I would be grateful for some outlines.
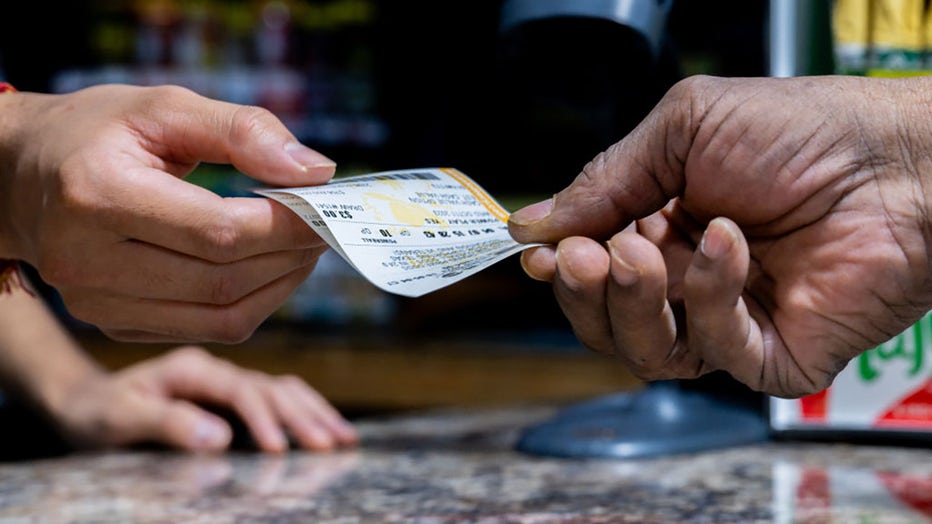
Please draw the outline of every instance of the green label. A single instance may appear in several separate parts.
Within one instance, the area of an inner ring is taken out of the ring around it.
[[[925,360],[925,353],[932,338],[932,314],[928,314],[902,333],[875,348],[862,353],[857,359],[857,369],[860,377],[867,383],[878,379],[885,365],[892,361],[905,361],[909,363],[908,376],[913,377],[923,371]]]

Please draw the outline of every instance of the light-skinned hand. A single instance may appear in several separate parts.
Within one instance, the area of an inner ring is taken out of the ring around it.
[[[145,443],[155,443],[175,448],[196,451],[223,451],[231,444],[232,430],[227,421],[203,407],[207,405],[229,409],[243,421],[257,447],[262,451],[279,453],[289,449],[289,439],[302,449],[324,451],[356,445],[358,438],[355,430],[328,401],[297,376],[275,376],[239,367],[196,346],[184,346],[112,373],[89,374],[56,397],[60,400],[49,407],[51,417],[69,442],[81,448],[120,447]]]
[[[232,343],[246,339],[309,274],[327,245],[290,210],[265,198],[225,198],[183,180],[201,162],[228,164],[264,184],[293,186],[325,183],[334,175],[335,163],[301,144],[274,115],[265,109],[211,100],[179,86],[145,87],[102,85],[63,95],[16,93],[0,95],[0,258],[24,259],[36,268],[44,280],[57,289],[72,316],[95,325],[114,339],[141,341],[212,341]]]

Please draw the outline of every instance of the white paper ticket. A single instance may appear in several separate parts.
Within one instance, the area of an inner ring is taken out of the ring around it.
[[[410,297],[417,297],[459,281],[533,245],[517,243],[510,235],[507,228],[508,211],[470,178],[454,168],[425,168],[382,172],[336,179],[325,185],[293,188],[257,189],[257,193],[284,204],[297,214],[352,266],[374,285],[388,292]]]

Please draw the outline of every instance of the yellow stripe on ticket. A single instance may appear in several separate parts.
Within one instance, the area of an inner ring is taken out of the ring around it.
[[[491,213],[502,222],[507,222],[510,213],[505,209],[492,197],[470,178],[461,172],[454,168],[438,168],[453,178],[474,195],[479,202]]]

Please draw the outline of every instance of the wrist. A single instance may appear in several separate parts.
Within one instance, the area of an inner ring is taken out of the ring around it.
[[[27,386],[30,390],[27,394],[41,410],[50,416],[52,420],[64,420],[73,406],[72,401],[81,397],[81,392],[101,380],[108,373],[84,354],[82,349],[68,337],[50,337],[45,345],[34,348],[38,351],[46,352],[59,358],[60,362],[55,365],[48,365],[48,369],[36,375],[34,383]]]
[[[915,222],[924,242],[922,257],[926,260],[928,278],[932,279],[932,78],[916,78],[902,79],[892,92],[901,91],[904,96],[897,96],[899,115],[896,132],[904,175],[902,195],[909,200],[908,205],[915,209]]]
[[[67,406],[72,397],[87,384],[97,380],[107,372],[85,354],[78,344],[41,299],[24,288],[0,296],[0,380],[13,391],[17,392],[34,404],[37,408],[55,418],[67,411]]]
[[[14,259],[8,259],[0,258],[0,293],[12,292],[15,287],[21,284],[17,281],[20,278],[19,273],[18,261]],[[10,205],[9,198],[3,200],[3,195],[8,195],[12,193],[11,191],[4,191],[3,183],[3,172],[10,172],[6,169],[0,169],[0,200],[4,209],[10,209]],[[16,91],[12,85],[6,82],[0,82],[0,94],[8,93],[12,93]],[[9,236],[2,233],[2,229],[0,229],[0,254],[5,251],[3,239]],[[1,110],[0,114],[3,114]]]
[[[0,82],[0,211],[0,245],[0,259],[14,259],[21,258],[19,251],[13,212],[16,200],[13,184],[16,169],[18,144],[16,139],[18,114],[22,105],[21,95],[8,83]]]

